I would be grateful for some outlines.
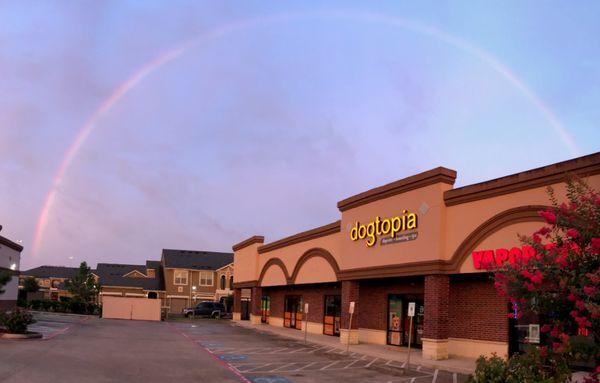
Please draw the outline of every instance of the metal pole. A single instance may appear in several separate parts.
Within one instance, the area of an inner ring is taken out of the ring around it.
[[[410,319],[409,329],[408,348],[408,353],[406,365],[406,369],[409,369],[410,365],[411,346],[412,334],[413,316],[411,316]]]
[[[348,354],[349,350],[350,342],[351,326],[352,326],[353,313],[350,313],[349,323],[347,339],[347,344],[346,351]]]
[[[305,329],[304,334],[304,342],[306,346],[307,340],[307,335],[308,321],[305,321],[305,326],[304,324]]]

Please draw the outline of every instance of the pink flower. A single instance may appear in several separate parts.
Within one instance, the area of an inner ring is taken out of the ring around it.
[[[555,224],[556,222],[556,216],[553,212],[547,211],[540,211],[539,214],[541,217],[545,219],[547,223],[551,224]]]
[[[535,274],[530,277],[530,279],[533,283],[538,284],[542,284],[543,279],[543,275],[542,274],[538,269]]]
[[[575,239],[579,237],[579,234],[577,230],[572,228],[570,229],[568,229],[566,233],[570,238]]]
[[[585,286],[584,285],[583,290],[586,295],[594,295],[596,292],[597,291],[596,287],[592,286]]]
[[[577,300],[575,304],[578,310],[582,311],[586,309],[585,303],[583,301],[579,300]]]
[[[550,229],[547,227],[545,226],[541,228],[536,232],[534,233],[543,236],[545,236],[549,234],[550,233]]]
[[[546,333],[550,331],[551,331],[552,327],[550,325],[546,324],[544,324],[540,329],[540,330],[542,333]]]
[[[570,313],[570,315],[574,318],[578,318],[579,313],[578,312],[577,310],[572,310]]]
[[[568,297],[567,298],[569,301],[574,302],[578,299],[577,298],[573,293],[569,293]]]
[[[559,328],[555,326],[551,331],[550,334],[552,337],[557,338],[560,336],[560,332]]]
[[[591,241],[592,249],[594,253],[594,254],[598,254],[600,251],[600,238],[592,238]]]

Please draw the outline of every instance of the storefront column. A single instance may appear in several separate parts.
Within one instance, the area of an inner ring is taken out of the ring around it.
[[[449,317],[449,291],[450,293],[449,278],[447,275],[431,275],[425,276],[424,287],[424,319],[423,350],[422,354],[424,358],[436,360],[448,359],[448,341],[449,327],[448,323]]]
[[[358,301],[359,297],[359,281],[342,281],[341,312],[341,317],[340,342],[344,344],[358,344],[358,331],[359,325],[358,321],[359,303]],[[350,320],[350,316],[349,312],[350,302],[355,302],[354,311],[351,326],[349,331]]]
[[[233,313],[233,320],[238,321],[242,320],[241,319],[241,303],[242,289],[238,288],[234,288],[234,292]]]
[[[251,290],[251,305],[250,320],[252,324],[261,324],[261,317],[262,313],[261,311],[262,287],[253,287]]]

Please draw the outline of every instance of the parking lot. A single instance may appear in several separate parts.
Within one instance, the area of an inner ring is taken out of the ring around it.
[[[103,319],[70,315],[36,313],[37,322],[29,330],[43,332],[44,339],[20,340],[0,340],[0,382],[113,382],[234,382],[272,383],[309,382],[363,382],[386,383],[414,382],[451,383],[465,382],[467,376],[413,365],[407,372],[400,363],[387,359],[370,357],[352,352],[347,353],[343,347],[309,344],[233,325],[229,320],[203,319],[177,320],[166,322],[155,322]]]
[[[468,376],[424,367],[412,365],[410,370],[404,370],[405,365],[395,361],[362,355],[352,352],[347,353],[342,346],[336,347],[311,344],[267,334],[258,333],[254,330],[233,326],[225,321],[196,320],[196,321],[170,323],[179,332],[228,364],[250,381],[257,383],[316,382],[338,382],[342,380],[348,382],[379,382],[388,383],[413,382],[452,383],[465,382]]]

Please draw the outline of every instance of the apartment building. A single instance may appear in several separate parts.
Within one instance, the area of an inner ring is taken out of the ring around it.
[[[163,249],[161,260],[163,267],[166,298],[166,304],[169,313],[178,314],[185,308],[206,300],[219,300],[232,293],[233,263],[233,254],[231,253],[185,250]]]
[[[0,310],[14,307],[16,305],[18,290],[18,278],[14,276],[18,275],[20,263],[20,254],[23,249],[22,246],[0,235],[0,272],[7,272],[13,275],[12,279],[3,287],[4,293],[0,295]]]

